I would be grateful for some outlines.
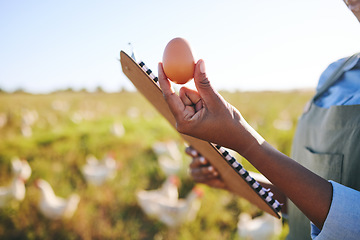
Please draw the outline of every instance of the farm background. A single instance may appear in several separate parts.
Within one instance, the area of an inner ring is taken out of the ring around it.
[[[183,155],[183,166],[178,175],[181,181],[179,196],[184,198],[195,185],[186,172],[191,159],[184,153],[185,146],[178,134],[139,93],[123,91],[116,93],[106,93],[100,90],[92,93],[85,92],[61,91],[50,94],[34,95],[22,92],[0,93],[0,187],[9,184],[11,177],[10,161],[15,156],[28,160],[32,170],[31,178],[26,182],[26,196],[22,202],[12,202],[8,207],[0,209],[0,239],[230,239],[237,239],[237,220],[240,212],[247,212],[254,216],[261,214],[259,210],[244,200],[225,191],[208,188],[201,185],[205,193],[201,200],[201,207],[194,221],[188,222],[177,228],[169,228],[162,223],[145,215],[137,203],[135,193],[139,189],[155,189],[161,186],[166,177],[159,166],[156,155],[152,149],[153,143],[171,140],[176,140]],[[269,142],[286,154],[290,154],[291,143],[298,117],[313,93],[309,91],[293,91],[289,92],[222,92],[224,98],[237,107],[248,122]],[[38,211],[39,191],[33,184],[37,178],[45,179],[53,186],[57,195],[65,197],[74,192],[78,193],[81,199],[77,210],[72,218],[67,220],[48,220]],[[86,156],[90,154],[100,158],[109,153],[113,154],[120,167],[115,178],[100,186],[87,185],[80,168],[86,163]],[[123,125],[125,132],[119,137],[110,130],[117,124]],[[256,170],[243,159],[242,164],[249,170]],[[279,239],[283,239],[287,232],[286,227]],[[25,127],[24,122],[25,116],[29,118]],[[234,156],[240,161],[240,156]]]

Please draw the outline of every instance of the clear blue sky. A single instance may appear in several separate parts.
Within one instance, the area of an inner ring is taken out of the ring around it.
[[[204,58],[209,76],[216,89],[241,90],[280,90],[298,88],[314,88],[320,74],[330,62],[360,50],[360,24],[341,0],[272,0],[196,1],[192,0],[174,1],[35,1],[4,1],[0,2],[0,88],[11,91],[21,88],[36,93],[41,93],[71,87],[75,89],[85,88],[92,90],[99,86],[108,91],[116,91],[123,87],[134,90],[130,81],[123,75],[118,61],[120,49],[129,52],[128,42],[132,43],[138,56],[157,74],[157,64],[161,59],[164,48],[168,41],[175,37],[182,37],[188,40],[192,48],[196,59]]]

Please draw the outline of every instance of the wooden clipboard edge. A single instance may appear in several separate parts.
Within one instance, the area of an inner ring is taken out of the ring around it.
[[[200,154],[207,158],[214,167],[217,168],[220,174],[229,187],[231,191],[244,198],[261,209],[275,217],[280,218],[279,213],[270,206],[270,204],[263,199],[258,192],[257,192],[241,177],[239,173],[232,168],[217,149],[210,143],[184,134],[180,134],[184,139],[188,143],[200,152]],[[164,98],[161,90],[159,87],[137,63],[122,50],[120,53],[120,60],[123,72],[129,79],[143,96],[165,117],[175,129],[176,121],[169,108]],[[147,82],[143,80],[147,78]]]

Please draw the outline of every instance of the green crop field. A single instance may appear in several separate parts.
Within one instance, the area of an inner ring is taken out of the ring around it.
[[[104,93],[100,91],[94,93],[65,91],[42,95],[35,95],[24,93],[0,93],[0,186],[6,186],[10,184],[13,174],[11,170],[11,159],[17,157],[27,160],[32,170],[31,176],[26,182],[26,195],[22,201],[11,201],[0,209],[0,239],[185,239],[238,239],[237,232],[238,215],[242,212],[247,212],[254,216],[262,213],[248,202],[223,190],[212,189],[200,184],[204,192],[201,201],[201,206],[195,219],[175,228],[168,227],[160,221],[145,214],[137,203],[136,192],[142,189],[148,190],[159,188],[166,178],[159,165],[153,146],[155,142],[175,141],[181,150],[183,163],[181,169],[177,174],[181,182],[179,189],[179,196],[184,199],[195,184],[187,174],[188,165],[191,160],[184,152],[185,145],[180,136],[156,111],[141,95],[135,92]],[[302,91],[290,92],[221,92],[225,99],[238,108],[244,117],[265,139],[287,155],[291,153],[291,143],[298,119],[306,102],[310,99],[312,92]],[[40,191],[35,185],[36,179],[43,179],[50,183],[56,195],[66,197],[75,192],[80,196],[80,201],[74,214],[70,219],[50,220],[39,212]],[[91,154],[99,158],[111,153],[119,166],[115,177],[98,186],[87,183],[81,170],[86,163],[86,157]],[[240,157],[236,156],[248,170],[257,171]],[[123,133],[118,133],[113,130],[117,126],[123,127]],[[283,233],[278,238],[283,239],[286,232],[286,224]]]

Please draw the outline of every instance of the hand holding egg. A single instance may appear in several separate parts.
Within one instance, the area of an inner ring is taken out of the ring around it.
[[[242,150],[247,148],[247,140],[252,143],[251,134],[248,134],[248,129],[242,124],[246,122],[241,120],[242,118],[239,112],[220,95],[212,86],[207,76],[204,60],[200,59],[195,65],[194,70],[190,75],[193,75],[196,89],[190,89],[185,86],[181,87],[177,94],[171,86],[170,80],[174,80],[165,71],[165,63],[159,63],[158,68],[158,77],[161,90],[170,110],[175,118],[177,131],[183,134],[191,136],[209,142],[216,143],[225,147]],[[237,140],[237,136],[241,136],[241,140],[243,144]]]
[[[163,68],[166,75],[170,80],[178,84],[185,84],[194,77],[195,62],[191,51],[190,46],[186,40],[182,38],[174,38],[169,42],[165,48],[163,55]]]

